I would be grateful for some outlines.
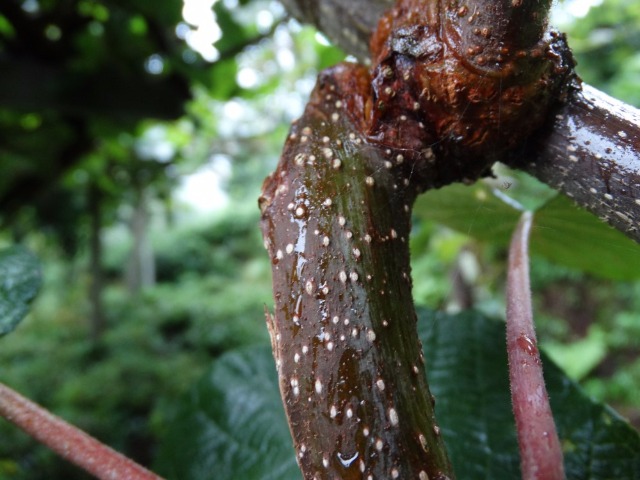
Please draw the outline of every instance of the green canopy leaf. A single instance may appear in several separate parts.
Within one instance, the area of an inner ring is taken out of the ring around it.
[[[0,251],[0,336],[4,335],[13,330],[26,314],[30,303],[37,293],[41,284],[41,275],[39,261],[33,254],[21,247],[10,247]]]
[[[413,212],[415,217],[422,220],[431,220],[474,238],[500,245],[508,245],[509,240],[522,212],[509,205],[494,195],[490,187],[482,182],[477,182],[469,187],[461,184],[455,184],[435,190],[431,190],[419,196],[414,206]]]
[[[230,352],[214,362],[210,371],[182,401],[158,455],[157,470],[168,477],[188,480],[221,479],[299,480],[301,476],[295,462],[293,447],[282,407],[270,349],[265,345]],[[469,480],[492,478],[507,480],[520,478],[518,448],[510,401],[505,341],[504,324],[473,312],[453,316],[424,311],[419,314],[419,335],[424,347],[429,382],[436,401],[436,413],[458,477]],[[564,448],[567,478],[578,480],[631,479],[640,478],[640,436],[629,424],[607,407],[593,401],[547,358],[543,356],[547,384],[561,441]]]

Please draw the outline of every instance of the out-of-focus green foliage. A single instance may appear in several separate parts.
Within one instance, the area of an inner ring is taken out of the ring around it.
[[[74,139],[61,119],[64,112],[38,101],[26,114],[0,113],[1,119],[18,133],[3,128],[0,134],[15,137],[0,147],[0,196],[17,207],[0,206],[0,240],[8,244],[14,238],[32,246],[44,262],[44,288],[31,314],[15,334],[3,340],[0,350],[0,380],[142,463],[150,464],[176,400],[218,355],[232,348],[268,342],[262,311],[271,301],[270,272],[257,225],[259,213],[256,204],[260,183],[275,164],[289,123],[299,114],[319,69],[344,57],[339,50],[317,41],[314,30],[283,20],[284,9],[271,1],[253,0],[235,4],[219,1],[216,6],[225,43],[218,43],[220,59],[208,64],[175,36],[187,27],[180,16],[180,2],[111,4],[90,2],[67,3],[65,8],[92,8],[98,23],[110,23],[98,32],[96,42],[107,40],[111,28],[136,31],[130,51],[86,43],[74,54],[83,59],[78,69],[120,68],[119,52],[133,58],[154,35],[151,24],[134,12],[161,16],[176,56],[162,56],[163,72],[155,74],[145,71],[145,56],[135,66],[137,74],[160,80],[173,73],[187,80],[189,97],[170,94],[161,109],[176,104],[178,120],[158,120],[150,110],[135,118],[113,118],[87,104],[79,120],[88,126],[86,148],[70,151],[65,163],[57,164],[58,145]],[[0,480],[74,479],[89,478],[8,424],[0,420]],[[228,194],[228,206],[213,216],[200,217],[176,199],[174,190],[183,178],[221,160],[232,167],[222,185]],[[93,308],[86,293],[93,278],[87,270],[91,188],[99,191],[106,284],[102,295],[106,330],[98,342],[90,341],[88,316]],[[158,283],[133,296],[124,285],[133,244],[129,228],[138,195],[148,197],[150,246],[155,260]],[[50,11],[57,15],[63,4],[40,2],[40,12],[29,16],[36,19]],[[45,183],[44,188],[13,189],[21,178]],[[236,28],[242,28],[248,45],[228,43]],[[0,34],[11,35],[11,21],[0,15]],[[272,24],[257,26],[258,15]],[[172,20],[163,14],[165,7],[173,12]],[[35,147],[49,148],[43,157]],[[72,76],[74,71],[61,70],[61,74]]]
[[[301,476],[292,446],[291,438],[280,396],[277,377],[271,351],[267,343],[262,346],[228,352],[215,362],[206,373],[179,402],[163,441],[156,462],[157,471],[167,478],[178,479],[202,480],[211,478],[211,473],[215,472],[218,480],[299,480]]]
[[[590,9],[589,13],[583,18],[578,19],[569,26],[570,44],[578,62],[578,72],[585,81],[628,103],[640,107],[640,3],[632,0],[605,0],[599,5]]]
[[[613,229],[589,213],[576,207],[566,197],[556,196],[545,202],[540,202],[535,209],[534,221],[531,237],[531,251],[535,254],[553,260],[556,264],[568,266],[598,277],[620,280],[637,280],[640,276],[640,246],[621,233]],[[525,181],[515,185],[513,178],[509,183],[509,190],[492,187],[487,183],[481,181],[471,186],[457,184],[424,193],[416,203],[414,214],[418,219],[434,221],[474,238],[496,245],[506,246],[517,222],[525,207],[516,200],[517,196],[529,196],[526,192],[530,184],[537,187],[535,180],[519,175]],[[414,248],[415,253],[427,253]]]
[[[268,341],[262,313],[265,303],[270,301],[269,267],[267,258],[254,258],[263,247],[257,235],[247,235],[247,229],[256,230],[257,209],[248,214],[229,214],[217,220],[163,234],[158,256],[168,255],[172,245],[179,245],[188,232],[208,246],[208,255],[219,249],[225,251],[224,259],[213,259],[208,270],[190,269],[194,264],[193,252],[184,250],[182,260],[173,251],[175,266],[182,265],[169,280],[132,297],[119,281],[112,283],[104,294],[108,328],[98,344],[90,341],[85,316],[89,306],[85,293],[87,279],[64,262],[47,257],[43,290],[31,314],[17,332],[1,340],[0,357],[0,379],[68,420],[143,463],[151,462],[156,441],[164,432],[166,420],[178,398],[207,368],[211,360],[229,349]],[[11,461],[0,462],[0,479],[39,480],[88,478],[35,443],[8,423],[0,421],[0,457]]]
[[[94,150],[100,142],[117,141],[119,133],[133,130],[139,121],[146,118],[175,118],[181,114],[184,102],[190,97],[189,84],[203,62],[188,63],[181,57],[186,48],[175,36],[174,30],[181,18],[180,3],[165,0],[148,4],[141,2],[95,2],[84,0],[69,2],[43,1],[24,2],[9,0],[0,5],[0,50],[0,64],[3,74],[0,78],[0,154],[1,161],[0,205],[4,222],[11,222],[25,205],[31,205],[41,221],[48,220],[55,224],[56,219],[49,216],[44,207],[57,199],[57,181],[65,171]]]

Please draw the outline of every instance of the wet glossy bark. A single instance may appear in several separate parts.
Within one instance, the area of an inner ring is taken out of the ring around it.
[[[557,109],[543,129],[510,155],[509,165],[525,170],[566,195],[636,241],[640,242],[640,111],[606,95],[587,85],[582,86],[576,85],[566,102]]]
[[[592,87],[575,83],[570,95],[558,99],[558,111],[549,115],[544,126],[537,136],[523,143],[518,151],[505,160],[515,167],[524,169],[568,196],[635,240],[640,242],[640,234],[636,225],[640,217],[640,115],[636,109],[610,98]],[[314,24],[327,34],[329,38],[349,53],[362,57],[366,56],[368,40],[375,27],[375,20],[393,3],[385,0],[354,0],[347,2],[343,0],[285,0],[284,2],[302,21]],[[517,34],[505,37],[519,44],[530,44],[540,30],[537,25],[522,40],[518,40],[517,29],[502,27],[503,32]],[[445,2],[460,7],[468,6],[459,25],[475,11],[486,12],[488,8],[474,8],[484,2],[463,2]],[[534,10],[521,10],[519,15],[534,15],[538,6],[549,2],[527,2]],[[493,29],[500,24],[495,17],[485,16],[486,22]],[[480,28],[480,38],[483,34],[482,22],[475,19],[475,28]],[[320,12],[342,12],[338,15],[323,17]],[[354,33],[346,36],[346,30]]]
[[[475,23],[486,18],[459,2],[402,0],[380,19],[372,44],[372,69],[348,63],[323,72],[302,118],[293,125],[277,170],[266,180],[260,202],[265,246],[272,260],[275,312],[266,314],[283,398],[301,470],[307,479],[405,478],[432,479],[452,478],[453,474],[434,414],[432,400],[424,374],[411,291],[408,242],[411,208],[418,192],[457,181],[472,181],[485,174],[490,165],[543,124],[551,101],[564,94],[565,79],[572,75],[572,61],[562,35],[544,31],[546,20],[534,22],[536,31],[511,52],[504,49],[514,31],[506,26],[487,33]],[[505,22],[526,8],[516,2],[501,2]],[[316,17],[327,4],[302,2],[302,11]],[[468,51],[476,40],[485,43],[486,49]]]
[[[364,131],[364,107],[369,95],[369,74],[363,67],[343,65],[322,74],[303,117],[294,124],[277,171],[266,181],[261,202],[263,234],[273,267],[275,311],[268,319],[281,390],[300,466],[306,479],[415,478],[445,479],[453,477],[433,411],[433,402],[426,383],[421,346],[417,336],[415,311],[412,303],[408,242],[411,206],[428,174],[418,166],[420,154],[382,147],[368,142]]]

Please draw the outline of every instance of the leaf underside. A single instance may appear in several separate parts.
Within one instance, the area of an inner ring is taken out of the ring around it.
[[[157,469],[169,478],[192,479],[269,479],[299,480],[301,475],[296,465],[291,440],[281,402],[271,350],[268,346],[258,346],[230,352],[215,362],[209,372],[182,402],[158,456]],[[458,478],[471,479],[499,478],[507,480],[520,478],[518,448],[510,401],[503,323],[486,318],[473,311],[453,316],[421,310],[419,316],[419,333],[425,352],[429,383],[436,398],[436,412]],[[589,399],[584,392],[543,355],[546,382],[564,454],[567,478],[580,480],[631,479],[640,478],[640,435],[611,409]]]

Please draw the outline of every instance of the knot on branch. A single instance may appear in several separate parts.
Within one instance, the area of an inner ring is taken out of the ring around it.
[[[437,176],[443,183],[478,178],[507,151],[519,144],[543,124],[553,103],[564,96],[564,90],[573,71],[574,63],[564,35],[547,28],[542,2],[529,2],[532,6],[517,1],[501,2],[475,2],[487,4],[486,9],[470,9],[461,1],[433,2],[402,0],[381,19],[371,43],[373,61],[372,78],[373,89],[369,115],[369,137],[374,141],[397,148],[417,148],[433,147],[438,155]],[[516,20],[527,23],[519,30]]]

